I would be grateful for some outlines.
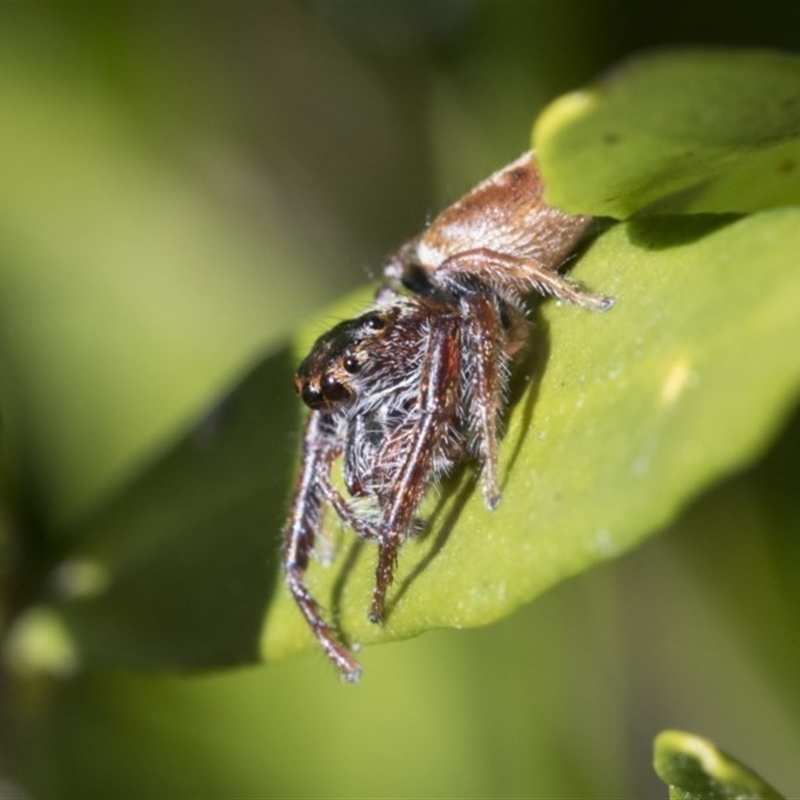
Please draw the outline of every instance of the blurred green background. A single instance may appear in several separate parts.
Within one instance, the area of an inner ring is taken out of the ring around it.
[[[123,484],[257,359],[280,346],[315,310],[376,275],[384,256],[466,187],[527,148],[531,122],[547,100],[583,84],[634,51],[666,45],[723,44],[800,49],[800,2],[437,2],[318,2],[6,3],[0,4],[0,346],[5,494],[2,556],[7,617],[37,589],[36,575],[65,532]],[[800,419],[796,418],[763,463],[704,496],[668,532],[623,560],[563,585],[514,617],[484,630],[437,633],[362,653],[367,677],[358,688],[340,685],[320,655],[242,671],[190,677],[89,670],[54,682],[2,677],[0,797],[423,797],[555,797],[666,796],[650,767],[651,738],[664,727],[681,727],[709,736],[753,766],[788,795],[800,793],[800,637],[798,633],[800,526],[794,469],[800,444]]]

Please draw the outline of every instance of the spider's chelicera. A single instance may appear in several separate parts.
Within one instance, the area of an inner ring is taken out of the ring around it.
[[[523,299],[532,292],[549,295],[598,311],[611,306],[611,298],[588,293],[558,272],[587,232],[592,218],[565,214],[543,202],[541,177],[530,152],[484,181],[434,220],[424,233],[401,248],[384,267],[385,282],[367,313],[340,323],[318,339],[296,373],[296,392],[311,410],[304,426],[301,465],[285,536],[283,561],[288,588],[319,642],[346,679],[358,680],[360,665],[337,636],[303,580],[320,528],[323,510],[328,505],[361,538],[378,545],[378,562],[369,618],[377,624],[383,620],[400,544],[415,528],[415,515],[427,488],[468,457],[480,464],[483,499],[490,510],[499,502],[497,459],[500,420],[505,406],[512,359],[529,334]],[[333,464],[341,458],[346,497],[332,481]]]

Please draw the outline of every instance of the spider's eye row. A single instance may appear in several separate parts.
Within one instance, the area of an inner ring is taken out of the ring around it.
[[[361,371],[362,365],[354,356],[350,355],[346,355],[343,360],[343,364],[344,368],[348,373],[352,374],[356,374]]]

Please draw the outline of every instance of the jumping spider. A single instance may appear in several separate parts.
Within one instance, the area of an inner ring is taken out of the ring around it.
[[[592,218],[566,214],[544,203],[542,181],[532,154],[528,153],[484,181],[440,215],[420,236],[405,244],[384,268],[385,282],[367,313],[340,323],[319,338],[297,372],[294,386],[310,410],[303,432],[302,460],[285,536],[283,562],[288,588],[319,642],[344,677],[352,682],[360,677],[360,665],[336,635],[303,580],[320,528],[323,509],[328,504],[359,538],[378,544],[378,562],[369,619],[381,624],[401,542],[414,530],[416,513],[427,488],[468,457],[480,463],[482,490],[486,507],[494,510],[500,499],[497,471],[499,427],[507,396],[511,361],[529,335],[523,298],[534,291],[596,310],[607,310],[613,299],[589,293],[558,273],[585,234]],[[332,466],[341,456],[344,483],[352,501],[332,485]]]

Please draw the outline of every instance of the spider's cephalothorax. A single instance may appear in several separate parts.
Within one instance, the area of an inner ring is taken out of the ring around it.
[[[320,526],[323,508],[328,504],[357,535],[378,545],[376,580],[369,616],[372,622],[381,623],[400,543],[415,529],[415,515],[427,488],[468,456],[480,463],[483,498],[490,509],[498,504],[497,455],[500,418],[505,406],[511,359],[525,341],[528,329],[523,307],[524,297],[533,292],[554,296],[598,311],[607,309],[611,299],[585,292],[558,272],[582,239],[592,219],[568,215],[547,205],[542,198],[542,182],[530,152],[489,178],[437,217],[421,236],[402,247],[385,267],[386,282],[368,313],[341,323],[319,338],[297,371],[296,390],[311,409],[304,428],[302,460],[284,543],[284,567],[289,590],[329,657],[349,681],[359,678],[359,664],[336,636],[303,580]],[[348,499],[333,485],[331,473],[334,462],[341,457]]]

